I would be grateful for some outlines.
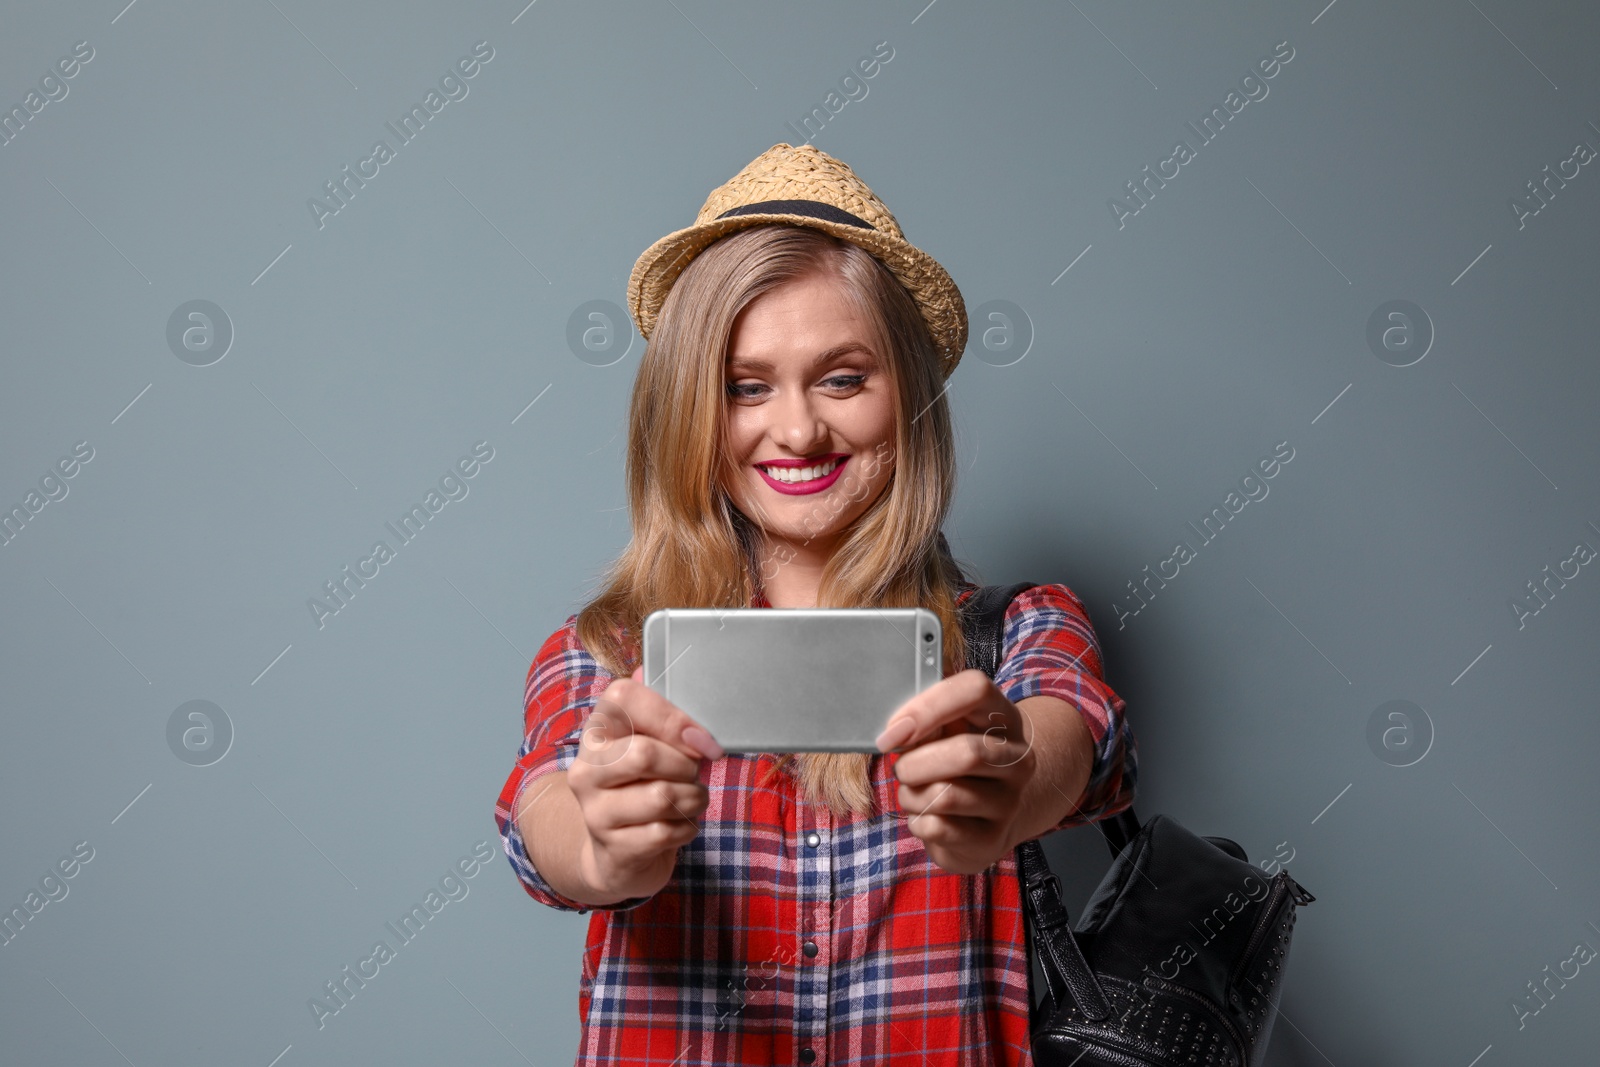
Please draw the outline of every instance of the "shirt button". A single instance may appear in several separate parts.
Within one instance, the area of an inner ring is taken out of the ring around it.
[[[811,940],[807,940],[803,944],[802,948],[804,953],[807,957],[815,957],[818,953],[818,947],[815,942]]]
[[[812,1064],[816,1058],[813,1049],[809,1047],[805,1047],[800,1050],[798,1060],[803,1064]]]
[[[820,835],[814,832],[806,834],[805,843],[812,848],[816,848],[820,843]]]

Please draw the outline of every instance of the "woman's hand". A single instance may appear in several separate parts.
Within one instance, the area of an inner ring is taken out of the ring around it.
[[[699,780],[701,758],[720,758],[724,753],[709,734],[688,715],[643,683],[641,668],[628,677],[616,679],[602,692],[585,725],[577,757],[567,770],[567,783],[578,802],[588,836],[578,856],[579,877],[597,893],[615,901],[654,894],[671,878],[679,848],[699,834],[699,820],[709,803],[709,791]]]
[[[1005,698],[989,676],[979,669],[967,669],[944,679],[911,698],[894,713],[877,741],[880,751],[903,748],[895,764],[899,803],[908,815],[908,829],[922,841],[930,857],[942,868],[961,875],[981,872],[1013,848],[1013,831],[1022,808],[1023,790],[1036,771],[1032,728],[1022,710]]]

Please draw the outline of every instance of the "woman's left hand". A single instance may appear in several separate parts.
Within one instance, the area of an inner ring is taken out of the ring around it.
[[[895,764],[899,803],[908,815],[908,829],[923,842],[927,853],[940,867],[957,874],[978,874],[1010,851],[1015,824],[1021,811],[1023,790],[1036,771],[1032,728],[1022,710],[1008,700],[982,670],[967,669],[946,678],[914,696],[894,712],[877,741],[880,751],[902,749]]]

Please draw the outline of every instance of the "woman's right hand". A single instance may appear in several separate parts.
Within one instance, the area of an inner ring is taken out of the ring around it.
[[[719,758],[725,753],[695,720],[643,683],[641,667],[628,678],[617,678],[601,693],[583,731],[577,757],[567,770],[567,783],[579,805],[588,835],[578,857],[579,877],[596,892],[618,900],[654,894],[671,879],[678,849],[699,834],[699,820],[709,804],[709,790],[699,780],[701,758]]]

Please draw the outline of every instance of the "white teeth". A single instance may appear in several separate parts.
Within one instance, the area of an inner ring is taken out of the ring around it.
[[[772,467],[761,467],[763,471],[776,480],[792,484],[813,480],[832,472],[843,461],[836,459],[820,465],[802,468]]]

